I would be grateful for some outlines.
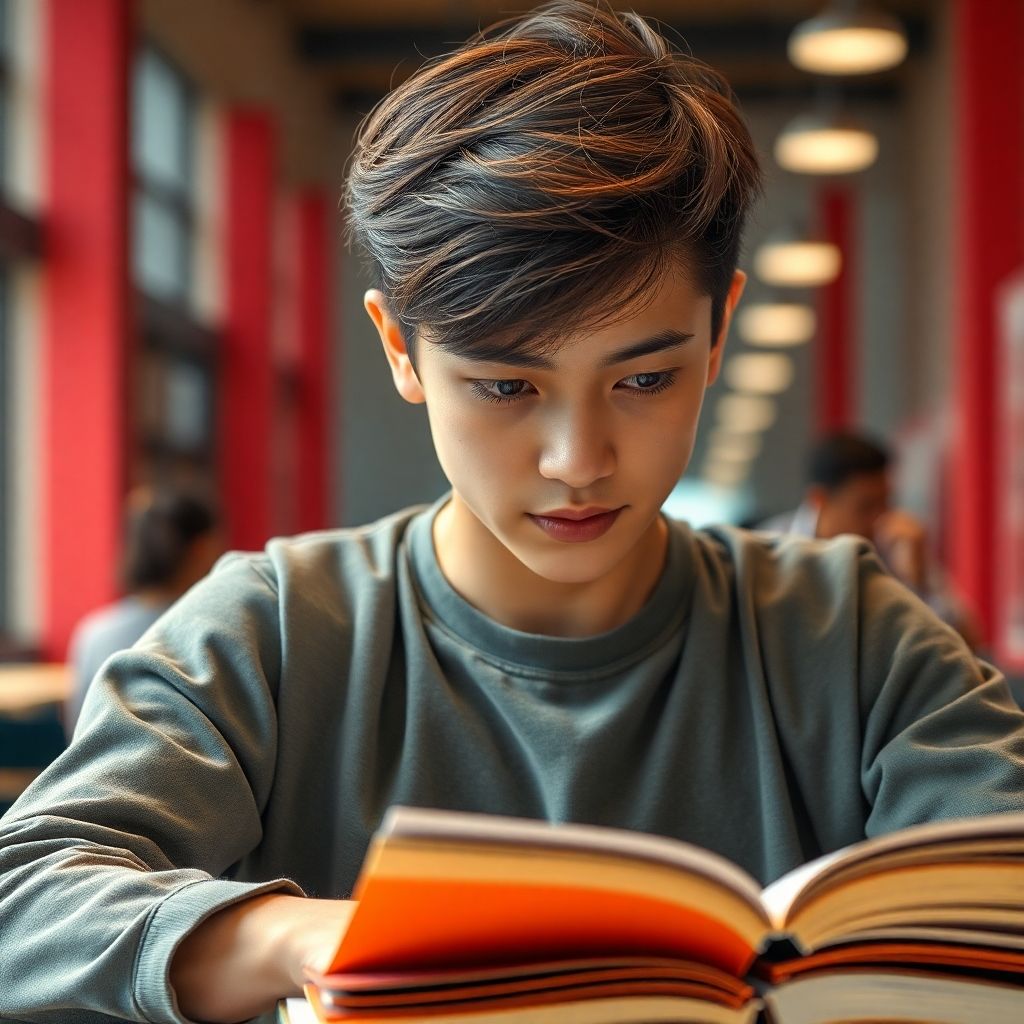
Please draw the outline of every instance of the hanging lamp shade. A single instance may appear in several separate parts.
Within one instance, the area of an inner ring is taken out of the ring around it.
[[[718,426],[712,433],[709,440],[709,458],[726,462],[748,462],[757,456],[761,451],[763,442],[761,433],[735,433]]]
[[[776,416],[775,405],[770,398],[750,394],[728,393],[720,397],[716,405],[715,413],[718,424],[730,433],[754,433],[766,430],[774,423]]]
[[[782,239],[765,242],[754,254],[754,270],[759,279],[772,286],[802,288],[818,287],[832,282],[839,274],[842,262],[840,250],[834,244],[820,240]]]
[[[738,333],[748,344],[769,347],[791,347],[807,343],[814,335],[817,326],[815,311],[810,307],[800,303],[778,303],[754,303],[741,310],[737,318]]]
[[[794,374],[793,364],[788,357],[779,353],[742,353],[733,357],[727,362],[724,370],[727,382],[738,391],[756,395],[775,394],[785,391],[792,382]]]
[[[867,168],[876,160],[879,148],[878,139],[870,130],[853,122],[818,113],[799,115],[785,127],[775,141],[774,156],[780,167],[795,173],[810,174],[842,174],[858,172]]]
[[[790,60],[799,69],[820,75],[847,75],[868,74],[894,68],[904,60],[908,51],[908,42],[901,24],[894,18],[884,13],[857,9],[849,10],[828,9],[821,14],[798,24],[789,37],[787,48]]]

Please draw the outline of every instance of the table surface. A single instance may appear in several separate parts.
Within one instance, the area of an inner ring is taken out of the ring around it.
[[[15,663],[11,664],[0,664],[0,713],[11,714],[20,714],[33,711],[48,705],[63,703],[68,697],[71,684],[70,667],[63,663]]]

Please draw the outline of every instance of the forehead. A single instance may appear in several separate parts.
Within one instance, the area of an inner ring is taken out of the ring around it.
[[[840,489],[846,496],[854,500],[875,500],[884,499],[888,492],[889,483],[887,473],[884,469],[872,472],[856,473],[848,479]]]
[[[611,354],[619,354],[630,346],[656,338],[668,343],[709,336],[711,297],[701,293],[682,273],[666,274],[657,285],[626,306],[609,303],[603,308],[581,308],[549,329],[539,331],[529,322],[489,336],[471,339],[460,345],[429,344],[425,347],[444,359],[546,368],[577,363],[598,363]]]

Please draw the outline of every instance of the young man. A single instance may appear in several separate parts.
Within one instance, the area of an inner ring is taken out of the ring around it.
[[[677,54],[640,18],[564,1],[494,29],[420,72],[382,103],[364,127],[349,179],[349,216],[378,279],[365,300],[401,395],[425,404],[451,495],[427,510],[407,510],[368,527],[271,542],[263,554],[230,556],[129,651],[110,660],[90,691],[74,744],[0,825],[0,1015],[41,1022],[245,1020],[298,990],[304,966],[323,964],[344,928],[352,887],[369,838],[389,805],[399,803],[614,825],[674,836],[720,851],[767,881],[813,856],[871,834],[929,819],[1022,807],[1024,723],[1002,680],[885,571],[861,541],[769,543],[733,529],[697,533],[658,512],[689,458],[705,389],[715,380],[743,278],[736,270],[740,230],[759,178],[753,146],[733,103],[713,75]]]
[[[925,601],[940,618],[957,630],[974,651],[980,646],[981,632],[970,610],[950,589],[930,552],[925,526],[909,512],[891,505],[890,454],[882,445],[867,437],[852,432],[836,432],[820,438],[809,458],[807,492],[798,509],[767,520],[760,528],[813,538],[829,539],[848,533],[873,541],[887,569]]]

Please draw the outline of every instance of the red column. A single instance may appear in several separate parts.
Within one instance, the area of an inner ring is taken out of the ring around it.
[[[819,306],[820,311],[817,347],[816,393],[817,397],[817,424],[820,433],[851,427],[857,387],[854,356],[856,351],[855,295],[854,264],[855,259],[853,226],[854,200],[850,186],[832,185],[821,189],[819,196],[820,236],[840,248],[842,268],[837,279],[822,288]]]
[[[291,200],[292,234],[296,272],[296,345],[298,377],[298,400],[294,458],[297,469],[297,530],[321,529],[329,525],[329,483],[332,464],[328,422],[328,406],[331,376],[330,357],[329,269],[331,265],[330,202],[322,189],[306,189]]]
[[[272,449],[275,399],[271,317],[273,288],[271,254],[275,174],[275,130],[270,116],[262,111],[241,109],[230,112],[226,120],[226,322],[221,378],[223,504],[230,545],[245,549],[260,549],[272,532]]]
[[[125,390],[130,284],[128,248],[128,72],[132,0],[51,0],[46,8],[46,151],[45,272],[42,292],[43,532],[44,651],[49,658],[63,658],[71,629],[82,614],[116,596],[121,510],[126,479]]]
[[[1024,34],[1024,7],[1019,0],[992,0],[982,5],[973,0],[957,0],[953,2],[956,116],[953,148],[957,161],[956,208],[956,240],[953,246],[953,282],[957,290],[952,381],[955,425],[949,493],[951,566],[956,584],[981,614],[986,634],[990,638],[995,612],[994,562],[998,556],[993,539],[1000,496],[994,454],[998,441],[994,409],[999,369],[996,359],[994,310],[998,287],[1024,260],[1024,75],[1021,57]]]

